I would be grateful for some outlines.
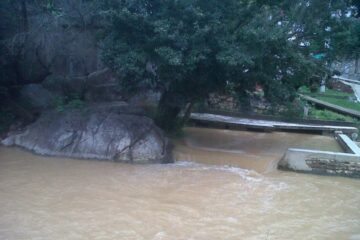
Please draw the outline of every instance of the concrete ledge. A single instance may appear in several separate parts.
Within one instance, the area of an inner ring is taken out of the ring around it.
[[[313,125],[328,126],[336,126],[357,127],[356,123],[343,121],[324,120],[304,118],[291,118],[283,116],[266,115],[255,113],[247,113],[236,111],[223,110],[208,108],[202,110],[198,110],[192,113],[205,114],[209,114],[233,117],[244,119],[248,119],[266,121],[279,122],[283,122],[297,124]]]
[[[321,151],[314,151],[312,150],[289,148],[282,159],[277,166],[281,169],[284,169],[302,172],[317,174],[335,175],[342,176],[360,178],[360,155],[344,153],[340,153]]]
[[[334,134],[338,142],[344,150],[345,152],[353,154],[358,155],[360,156],[360,148],[346,135],[340,132],[339,134],[338,132]]]
[[[324,107],[332,110],[339,113],[354,117],[360,119],[360,112],[358,111],[346,108],[330,103],[324,101],[311,97],[300,94],[299,95],[300,97],[309,102],[311,102],[315,104],[316,105]]]
[[[338,80],[344,81],[352,83],[359,84],[360,86],[360,81],[358,80],[346,78],[339,76],[333,76],[333,79]]]
[[[191,122],[194,124],[199,127],[204,127],[220,129],[242,130],[245,131],[249,130],[250,131],[256,131],[271,132],[275,130],[274,126],[265,124],[263,124],[257,125],[259,124],[240,123],[228,121],[214,120],[209,120],[193,118],[192,117]]]
[[[239,130],[246,130],[279,131],[299,132],[318,133],[326,134],[333,133],[336,131],[340,131],[344,133],[349,135],[358,134],[358,129],[354,127],[348,126],[340,126],[322,125],[314,124],[292,123],[286,122],[265,120],[253,119],[222,115],[213,114],[205,113],[192,113],[190,117],[191,122],[192,122],[199,126],[228,129]]]

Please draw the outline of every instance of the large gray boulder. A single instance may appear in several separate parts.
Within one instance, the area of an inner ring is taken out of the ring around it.
[[[106,68],[101,70],[94,72],[90,74],[86,77],[86,84],[85,99],[90,102],[107,101],[116,101],[123,100],[119,84],[115,76],[110,69]]]
[[[2,141],[3,144],[9,146],[20,146],[39,154],[43,155],[105,160],[134,163],[167,163],[172,161],[168,140],[164,136],[161,130],[155,125],[151,119],[144,116],[134,108],[121,104],[116,104],[98,105],[78,110],[70,110],[62,113],[54,111],[45,112],[36,122],[28,126],[23,132],[17,133],[13,133]]]
[[[28,84],[24,86],[23,86],[21,90],[20,91],[20,101],[32,108],[45,109],[54,106],[56,96],[43,87],[39,84]]]
[[[73,77],[53,74],[48,76],[42,83],[45,88],[50,91],[61,96],[72,96],[83,97],[86,101],[90,102],[109,101],[119,101],[123,100],[123,99],[117,79],[115,78],[113,74],[108,68],[104,68],[104,69],[97,71],[85,76],[79,77]]]
[[[85,79],[78,77],[71,78],[67,76],[60,75],[56,75],[52,74],[52,75],[47,76],[42,83],[42,86],[49,91],[53,93],[63,97],[66,96],[76,96],[80,97],[84,91],[85,87]]]

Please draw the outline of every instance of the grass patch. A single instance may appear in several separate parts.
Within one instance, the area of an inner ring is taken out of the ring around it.
[[[313,95],[318,96],[328,95],[342,97],[346,98],[351,97],[355,97],[354,94],[343,92],[331,89],[326,89],[326,92],[324,93],[316,93]]]
[[[360,111],[360,103],[354,102],[348,99],[356,99],[355,95],[353,94],[348,93],[335,90],[331,89],[326,89],[326,93],[322,93],[316,92],[318,93],[313,93],[306,87],[302,87],[299,89],[299,93],[315,98],[322,101],[337,105],[341,107],[353,110]]]
[[[342,99],[334,98],[323,96],[318,96],[317,99],[333,104],[346,108],[358,111],[360,111],[360,104],[358,103],[352,102],[347,99]]]
[[[309,112],[309,118],[312,119],[324,120],[333,121],[342,121],[358,123],[360,126],[360,121],[356,119],[349,116],[346,116],[332,111],[326,110],[320,110],[315,108],[311,108]]]
[[[334,96],[346,98],[351,97],[355,97],[354,94],[343,92],[340,91],[327,88],[325,93],[316,92],[314,93],[310,91],[310,89],[304,86],[299,89],[299,93],[314,97],[319,96],[329,95]]]
[[[78,97],[73,97],[75,98],[69,99],[60,97],[55,100],[55,109],[59,112],[63,112],[68,109],[81,109],[85,107],[85,102]]]

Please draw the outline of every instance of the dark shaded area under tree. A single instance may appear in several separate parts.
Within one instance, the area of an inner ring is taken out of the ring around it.
[[[23,85],[40,84],[45,88],[49,88],[49,81],[53,84],[49,91],[60,88],[64,89],[54,93],[62,105],[88,101],[103,101],[102,95],[125,100],[143,89],[159,92],[161,96],[155,120],[159,126],[168,131],[183,125],[193,105],[204,100],[212,93],[226,94],[236,97],[246,109],[249,95],[260,84],[263,88],[265,98],[274,105],[281,105],[292,102],[295,98],[297,89],[303,85],[309,85],[329,73],[326,64],[344,57],[358,57],[359,51],[360,22],[357,8],[359,1],[338,0],[334,1],[313,0],[309,1],[299,0],[295,1],[189,0],[175,1],[155,0],[151,1],[141,0],[128,1],[124,0],[58,0],[5,0],[0,2],[0,88],[1,110],[11,123],[14,117],[24,118],[28,122],[34,120],[34,112],[18,99]],[[108,66],[113,73],[105,76],[94,84],[89,84],[92,74],[101,71]],[[312,56],[322,53],[325,57],[319,61]],[[183,109],[185,118],[177,119]],[[104,91],[100,95],[92,94],[97,91]]]

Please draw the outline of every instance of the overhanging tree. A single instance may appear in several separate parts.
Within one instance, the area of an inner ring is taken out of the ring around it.
[[[250,1],[240,0],[155,0],[151,1],[143,0],[102,0],[103,15],[109,22],[104,41],[104,60],[118,75],[124,89],[134,91],[142,87],[155,88],[162,92],[156,120],[159,125],[166,130],[172,130],[176,125],[176,119],[181,109],[188,103],[194,103],[207,97],[209,93],[229,90],[240,96],[246,96],[247,92],[253,90],[257,82],[264,86],[265,96],[270,100],[276,102],[291,101],[295,96],[296,89],[309,81],[310,77],[322,69],[323,62],[316,62],[312,55],[322,52],[329,58],[341,52],[343,47],[332,42],[340,42],[346,37],[341,35],[351,23],[347,12],[351,7],[347,1],[341,0],[324,1],[320,0],[275,1],[257,0]]]

